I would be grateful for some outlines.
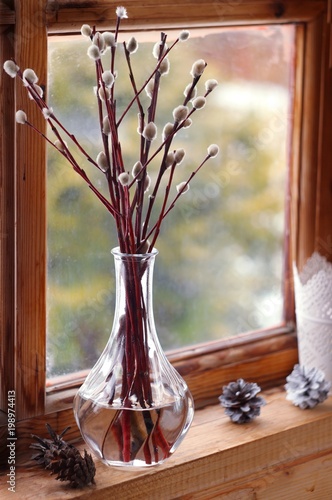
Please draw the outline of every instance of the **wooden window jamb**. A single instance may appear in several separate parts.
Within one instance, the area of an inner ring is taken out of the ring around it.
[[[13,327],[15,319],[14,283],[15,249],[14,227],[15,223],[14,212],[14,202],[15,188],[14,183],[15,127],[13,110],[15,106],[15,98],[14,81],[1,74],[0,79],[0,189],[0,378],[1,382],[0,395],[0,410],[5,409],[7,404],[7,392],[11,389],[15,374],[15,348]],[[14,20],[13,11],[9,12],[9,8],[5,4],[0,4],[0,25],[0,61],[13,58],[13,47],[10,42],[13,32],[13,24]]]
[[[45,130],[45,121],[27,96],[20,82],[10,81],[7,76],[2,76],[4,91],[2,98],[4,105],[2,116],[3,137],[2,170],[7,185],[2,185],[2,203],[5,231],[2,235],[2,298],[6,303],[2,308],[2,377],[2,409],[6,411],[7,390],[14,390],[16,394],[16,418],[20,420],[44,413],[45,405],[45,269],[46,244],[45,201],[45,142],[29,128],[14,123],[15,109],[23,109],[32,123],[41,130]],[[47,72],[47,33],[44,17],[44,2],[37,0],[15,1],[15,30],[4,33],[2,46],[5,58],[13,58],[25,68],[30,67],[34,68],[39,77],[39,85],[45,85]],[[13,146],[13,137],[15,141],[15,153]]]

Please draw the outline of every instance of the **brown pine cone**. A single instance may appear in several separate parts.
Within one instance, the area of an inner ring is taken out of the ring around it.
[[[96,470],[92,457],[84,449],[84,456],[82,457],[79,451],[75,447],[69,448],[68,448],[55,451],[53,458],[46,468],[51,471],[51,474],[57,474],[56,479],[62,481],[69,481],[72,488],[79,488],[91,484],[95,484],[94,478]]]
[[[46,424],[46,427],[52,439],[46,438],[41,438],[33,434],[31,437],[37,440],[37,443],[32,443],[30,446],[31,449],[38,450],[38,453],[32,456],[32,459],[37,461],[38,464],[47,467],[52,459],[55,452],[62,449],[67,448],[72,446],[65,442],[62,438],[65,433],[71,428],[69,427],[65,428],[60,435],[56,434],[55,432],[49,424]]]
[[[34,435],[31,436],[38,441],[33,443],[29,447],[39,452],[31,457],[47,469],[51,471],[51,474],[57,474],[57,480],[70,482],[71,487],[78,488],[91,484],[95,484],[94,477],[96,472],[95,465],[91,456],[84,449],[84,457],[80,453],[73,445],[67,443],[62,438],[69,428],[68,426],[60,435],[56,434],[50,425],[46,424],[47,429],[52,439],[44,438]]]

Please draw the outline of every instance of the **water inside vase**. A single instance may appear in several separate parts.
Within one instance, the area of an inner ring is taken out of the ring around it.
[[[121,466],[125,465],[135,467],[160,464],[174,452],[181,442],[191,423],[194,411],[191,397],[180,397],[170,404],[164,406],[145,409],[137,408],[115,408],[111,406],[103,406],[91,400],[87,400],[78,394],[75,399],[76,412],[81,432],[86,442],[99,459],[108,465]]]

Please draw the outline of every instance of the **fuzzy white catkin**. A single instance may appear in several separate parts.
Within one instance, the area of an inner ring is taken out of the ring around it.
[[[96,161],[98,165],[103,171],[107,171],[108,167],[108,164],[106,155],[104,151],[101,151],[97,156]]]
[[[58,140],[55,140],[54,144],[57,149],[62,152],[65,152],[66,150],[67,145],[64,141],[63,144],[60,140],[56,139]]]
[[[168,58],[166,56],[165,58],[161,63],[159,67],[159,71],[161,75],[167,75],[169,73],[170,67],[170,62]]]
[[[139,112],[137,116],[138,118],[138,122],[137,133],[141,135],[143,131],[144,124],[140,113]]]
[[[110,124],[108,116],[105,116],[103,120],[103,126],[102,130],[105,135],[110,135],[111,130],[110,129]]]
[[[153,141],[156,138],[157,134],[157,128],[154,122],[149,122],[144,128],[143,132],[142,134],[145,139],[149,141]]]
[[[148,97],[151,99],[153,94],[153,91],[155,83],[154,79],[151,79],[147,84],[145,87],[145,91]]]
[[[26,113],[22,110],[18,110],[16,113],[15,118],[17,123],[21,124],[25,124],[27,121],[27,117]]]
[[[189,112],[188,107],[181,105],[180,105],[173,110],[173,116],[175,121],[178,122],[185,120],[187,117]]]
[[[127,186],[129,184],[130,178],[128,173],[127,172],[123,172],[119,174],[118,179],[122,186]]]
[[[205,106],[206,102],[206,101],[205,97],[201,96],[199,96],[193,100],[192,103],[193,107],[196,109],[201,109]]]
[[[204,71],[206,64],[204,60],[202,59],[198,59],[200,60],[195,61],[193,65],[190,73],[194,78],[202,75]]]
[[[104,102],[110,98],[110,92],[108,88],[105,88],[105,91],[103,87],[100,87],[98,91],[98,93],[100,100]]]
[[[192,124],[192,120],[189,118],[187,118],[183,124],[183,128],[189,128]]]
[[[101,52],[103,52],[104,51],[106,46],[104,38],[102,34],[98,32],[93,36],[92,43],[98,47]]]
[[[25,84],[31,83],[29,84],[34,84],[38,82],[38,78],[34,70],[28,68],[23,71],[23,80]]]
[[[51,108],[43,108],[42,111],[44,118],[47,119],[51,117],[53,113],[53,109]]]
[[[189,38],[190,34],[191,33],[187,30],[184,30],[180,33],[179,37],[179,41],[185,41]]]
[[[42,88],[39,85],[35,84],[33,86],[34,91],[36,92],[38,96],[42,98],[44,93]],[[28,95],[29,99],[33,100],[35,94],[33,94],[31,89],[29,87],[28,91]]]
[[[88,48],[87,53],[87,54],[91,59],[96,61],[96,60],[100,59],[100,52],[99,48],[95,45],[92,45]]]
[[[38,85],[34,85],[34,88],[37,93],[39,96],[40,97],[42,98],[44,93],[43,88]]]
[[[186,96],[184,97],[188,97],[190,91],[191,89],[190,100],[191,100],[195,98],[197,93],[197,89],[195,86],[192,90],[192,85],[190,84],[188,84],[185,89],[183,93]]]
[[[158,59],[164,55],[167,49],[167,45],[165,42],[164,47],[162,53],[163,54],[160,54],[161,44],[161,42],[158,42],[154,45],[152,53],[155,58]]]
[[[118,6],[116,9],[116,13],[117,17],[121,19],[126,18],[128,18],[127,11],[125,7],[123,6]]]
[[[181,149],[176,150],[175,154],[174,155],[174,159],[177,164],[179,164],[183,161],[185,154],[185,150],[181,148]]]
[[[138,43],[135,37],[131,37],[128,42],[127,41],[126,47],[129,53],[133,54],[134,53],[138,50]]]
[[[174,159],[174,154],[173,152],[169,152],[166,157],[165,162],[166,169],[167,168],[169,168],[174,163],[175,157]]]
[[[186,184],[188,183],[184,181],[180,183],[179,183],[176,187],[177,192],[182,194],[186,193],[189,189],[189,184]]]
[[[143,171],[140,175],[140,173],[143,167],[141,162],[139,161],[137,161],[134,165],[132,169],[132,175],[135,179],[137,176],[137,180],[140,180],[142,177]]]
[[[146,175],[144,182],[144,192],[148,191],[150,187],[151,183],[151,179],[149,175]]]
[[[219,146],[215,144],[211,144],[207,149],[208,155],[212,158],[218,155],[219,151]]]
[[[115,40],[115,35],[111,32],[104,32],[103,34],[103,38],[106,46],[107,48],[116,47],[117,44]]]
[[[162,133],[162,137],[163,143],[166,140],[173,131],[174,127],[174,124],[169,122],[164,126],[164,128]]]
[[[108,88],[111,88],[113,85],[115,80],[113,75],[111,71],[107,70],[102,73],[102,79],[105,84]]]
[[[92,35],[92,31],[91,27],[87,24],[83,24],[81,28],[81,34],[86,37],[90,37]]]
[[[10,77],[15,78],[17,75],[18,70],[19,72],[19,67],[11,60],[8,60],[4,62],[3,67],[4,70]]]
[[[211,91],[218,86],[218,81],[214,79],[210,79],[205,82],[205,88],[207,92],[211,92]]]

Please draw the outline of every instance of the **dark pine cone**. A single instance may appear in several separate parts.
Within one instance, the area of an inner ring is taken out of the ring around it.
[[[69,428],[68,426],[60,435],[56,434],[49,424],[45,424],[52,439],[44,438],[34,435],[31,436],[38,441],[36,443],[32,443],[30,448],[39,451],[31,458],[37,461],[38,464],[42,465],[47,469],[51,471],[51,474],[57,474],[56,480],[64,481],[69,481],[71,486],[76,488],[95,483],[94,478],[96,471],[92,457],[84,449],[84,456],[82,457],[79,451],[72,445],[65,442],[62,438]]]
[[[79,451],[75,448],[67,448],[55,452],[54,457],[46,468],[52,471],[50,472],[57,475],[56,479],[62,481],[70,481],[70,486],[74,488],[79,488],[91,484],[95,484],[94,478],[96,470],[92,457],[84,449],[84,456],[82,457]]]
[[[264,398],[257,396],[261,389],[256,383],[250,383],[246,382],[242,379],[238,379],[236,382],[232,382],[223,387],[223,392],[219,399],[222,406],[225,407],[225,414],[229,416],[234,423],[242,424],[249,422],[256,417],[260,415],[260,407],[266,404]]]
[[[331,383],[325,380],[324,372],[316,368],[309,368],[297,364],[290,375],[286,379],[287,383],[285,386],[287,393],[287,399],[291,401],[294,405],[304,409],[312,408],[327,399],[329,391],[331,387]]]
[[[66,443],[62,438],[65,433],[71,428],[69,427],[65,428],[60,435],[56,434],[55,432],[49,424],[46,424],[46,427],[52,439],[46,438],[41,438],[35,435],[30,436],[39,442],[30,444],[30,448],[37,450],[39,452],[32,456],[32,459],[37,461],[38,465],[42,465],[46,468],[50,463],[53,457],[55,452],[62,449],[70,448],[73,446]]]

